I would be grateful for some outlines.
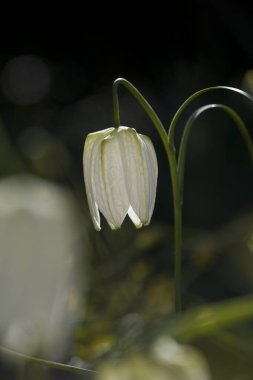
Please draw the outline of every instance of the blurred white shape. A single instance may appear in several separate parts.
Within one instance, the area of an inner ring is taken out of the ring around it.
[[[57,186],[31,176],[20,175],[0,181],[0,239],[1,243],[0,256],[0,343],[8,348],[28,354],[34,354],[55,360],[60,360],[68,350],[68,343],[75,325],[80,318],[80,314],[85,283],[81,277],[84,273],[83,257],[84,251],[81,229],[82,223],[74,201],[68,192]]]
[[[2,71],[1,80],[2,89],[3,93],[8,100],[21,105],[33,104],[42,100],[49,90],[51,82],[51,72],[49,66],[39,57],[32,55],[22,55],[16,57],[8,62]]]
[[[106,362],[100,366],[96,379],[97,380],[155,380],[209,380],[211,379],[207,364],[201,354],[193,348],[189,346],[183,346],[168,338],[160,338],[155,344],[151,352],[150,356],[145,356],[141,354],[132,354],[116,361]]]
[[[175,377],[171,377],[171,379],[186,380],[209,380],[210,376],[207,364],[204,358],[200,353],[192,347],[187,345],[181,345],[172,339],[165,337],[160,337],[155,343],[152,350],[152,356],[155,360],[158,363],[165,366],[172,371],[175,375]]]

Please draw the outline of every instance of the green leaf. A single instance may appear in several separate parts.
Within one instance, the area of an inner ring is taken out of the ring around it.
[[[170,336],[181,342],[191,342],[200,337],[213,334],[223,328],[234,326],[249,320],[253,319],[253,295],[231,300],[198,308],[187,312],[185,314],[171,322],[169,327],[166,331]]]

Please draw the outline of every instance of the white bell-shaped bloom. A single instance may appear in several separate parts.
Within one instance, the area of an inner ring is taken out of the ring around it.
[[[158,171],[156,154],[151,140],[146,136],[137,133],[136,130],[128,127],[119,127],[118,129],[110,128],[97,132],[88,135],[85,142],[83,159],[85,184],[89,207],[93,222],[96,230],[101,230],[99,210],[104,215],[112,229],[119,229],[127,213],[137,228],[141,227],[149,224],[154,208]]]

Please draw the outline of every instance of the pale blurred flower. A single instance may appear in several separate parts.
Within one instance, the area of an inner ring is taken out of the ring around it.
[[[120,228],[127,213],[137,228],[141,227],[149,224],[154,208],[158,172],[156,154],[151,140],[146,136],[137,133],[136,130],[128,127],[119,127],[118,129],[110,128],[97,132],[88,135],[85,142],[83,159],[84,169],[84,176],[89,207],[93,222],[96,230],[100,230],[100,220],[99,209],[107,220],[112,229]]]
[[[59,360],[66,354],[73,329],[80,318],[83,288],[84,284],[81,279],[80,264],[84,249],[81,234],[81,220],[75,203],[70,194],[60,187],[30,176],[19,175],[0,181],[0,238],[1,242],[0,261],[0,343],[8,348],[28,354]]]
[[[116,361],[110,361],[106,362],[99,367],[96,380],[169,380],[209,380],[211,379],[209,370],[206,362],[200,353],[193,348],[189,346],[180,345],[171,339],[165,338],[160,338],[155,344],[150,354],[151,355],[136,354],[132,354]]]
[[[155,343],[153,347],[151,352],[151,356],[156,362],[156,363],[166,367],[174,375],[168,378],[174,380],[210,380],[210,375],[206,360],[204,358],[199,351],[188,345],[182,345],[178,343],[172,339],[167,337],[160,337]]]

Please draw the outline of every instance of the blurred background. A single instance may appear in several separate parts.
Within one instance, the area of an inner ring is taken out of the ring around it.
[[[95,9],[82,8],[73,4],[60,5],[56,12],[40,3],[29,6],[4,1],[0,2],[1,25],[0,58],[0,230],[1,241],[0,262],[0,333],[1,345],[22,352],[87,368],[95,368],[105,359],[148,347],[167,324],[173,314],[173,214],[169,171],[162,145],[154,128],[142,109],[125,89],[120,89],[121,122],[151,137],[157,151],[159,167],[157,200],[151,225],[137,232],[127,219],[121,230],[113,233],[102,219],[102,232],[96,233],[93,229],[87,207],[82,170],[83,141],[88,133],[113,126],[112,83],[119,76],[131,81],[152,105],[167,129],[173,116],[184,100],[196,91],[209,86],[222,85],[237,87],[253,94],[253,15],[248,4],[236,1],[193,1],[183,4],[174,4],[166,9],[155,7],[139,14],[133,5],[124,3],[109,16],[105,16],[101,5],[95,4]],[[185,192],[183,212],[184,236],[184,309],[253,293],[253,246],[252,167],[239,132],[231,120],[219,110],[213,110],[199,117],[189,141],[185,175]],[[252,323],[232,331],[234,342],[248,340],[239,353],[237,343],[234,350],[230,343],[217,337],[192,342],[206,357],[214,379],[252,379]],[[236,94],[220,91],[203,95],[189,107],[180,120],[176,132],[177,147],[186,120],[196,108],[209,103],[221,103],[231,106],[242,117],[253,137],[253,104]],[[4,358],[0,363],[0,379],[73,379],[74,375],[30,365],[26,370]],[[55,330],[54,342],[41,338],[47,333],[50,337]],[[34,257],[43,258],[43,263],[36,265]],[[42,267],[47,276],[37,279]],[[52,281],[57,272],[57,286]],[[22,296],[27,300],[23,307]]]

